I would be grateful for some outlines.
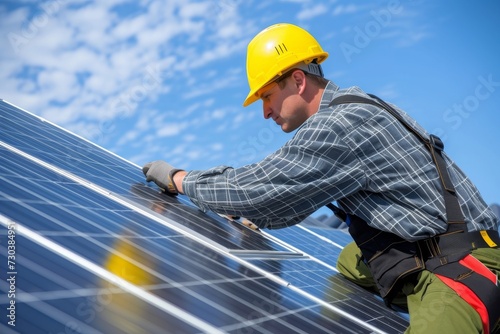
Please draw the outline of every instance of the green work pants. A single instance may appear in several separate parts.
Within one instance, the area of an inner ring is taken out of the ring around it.
[[[441,334],[461,334],[484,333],[481,319],[478,313],[466,302],[431,272],[424,270],[418,274],[416,283],[405,283],[400,293],[394,300],[394,304],[407,307],[410,319],[410,323],[405,333],[411,334],[422,333],[430,334],[434,333]],[[338,259],[337,268],[348,280],[352,281],[365,288],[377,291],[376,285],[368,268],[361,258],[361,251],[353,241],[343,249]],[[500,248],[483,248],[472,251],[472,255],[484,264],[500,278]],[[500,334],[500,325],[499,323],[491,333]]]

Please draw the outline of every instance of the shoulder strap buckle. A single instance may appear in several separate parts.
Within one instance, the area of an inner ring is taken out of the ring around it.
[[[444,144],[440,138],[438,136],[431,134],[429,137],[430,144],[438,151],[440,151],[440,152],[444,150]]]

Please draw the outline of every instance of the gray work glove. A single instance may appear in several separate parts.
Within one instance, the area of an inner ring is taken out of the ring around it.
[[[176,169],[169,164],[164,161],[159,160],[147,163],[143,166],[142,170],[146,178],[146,182],[154,181],[162,190],[170,193],[176,195],[179,193],[173,181],[173,177],[175,173],[183,170],[179,169]]]

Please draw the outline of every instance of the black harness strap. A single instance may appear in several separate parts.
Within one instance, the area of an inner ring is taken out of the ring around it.
[[[432,135],[427,138],[423,136],[407,123],[408,122],[387,103],[373,94],[368,94],[372,99],[356,95],[342,95],[332,100],[328,106],[332,106],[338,104],[355,103],[372,104],[387,111],[428,147],[438,171],[442,185],[448,223],[448,232],[461,230],[465,232],[465,223],[455,191],[453,184],[447,171],[446,164],[441,153],[444,148],[444,145],[438,136]]]
[[[329,106],[350,103],[360,103],[374,105],[387,111],[394,117],[408,130],[423,142],[430,151],[442,185],[447,221],[447,231],[440,235],[418,242],[419,248],[423,250],[422,254],[426,269],[434,273],[447,277],[464,284],[474,292],[484,304],[488,312],[491,331],[500,318],[500,308],[498,304],[500,300],[500,288],[485,277],[460,264],[459,261],[466,256],[474,249],[493,246],[487,244],[480,233],[485,233],[499,245],[500,238],[495,231],[467,232],[465,226],[465,222],[455,190],[446,166],[442,153],[444,146],[440,138],[431,134],[428,139],[414,129],[396,110],[383,100],[372,94],[368,94],[371,98],[355,95],[342,95],[332,100]],[[330,203],[328,207],[333,210],[336,215],[342,218],[347,216],[344,211]],[[353,231],[367,225],[363,222],[357,226],[353,226]]]

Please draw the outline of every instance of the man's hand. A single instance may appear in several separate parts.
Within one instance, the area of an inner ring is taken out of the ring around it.
[[[233,221],[238,221],[243,225],[253,230],[260,231],[259,228],[259,227],[249,220],[245,218],[241,218],[236,216],[231,215],[227,215],[219,214],[221,216]]]
[[[169,164],[163,161],[159,160],[158,161],[150,162],[144,165],[142,169],[143,172],[146,177],[147,182],[153,181],[164,191],[176,195],[178,194],[178,190],[173,180],[174,174],[177,172],[182,171],[181,169],[177,169],[173,167]]]
[[[251,229],[254,230],[259,231],[259,227],[249,220],[245,218],[242,218],[242,219],[241,223],[245,226],[246,226]]]

